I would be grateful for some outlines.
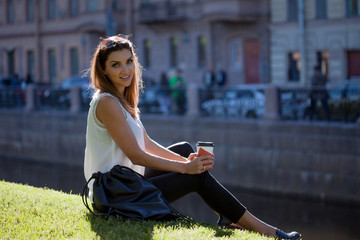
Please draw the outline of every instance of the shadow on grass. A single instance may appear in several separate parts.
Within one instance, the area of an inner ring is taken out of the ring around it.
[[[221,228],[215,225],[211,225],[204,223],[191,223],[184,221],[157,222],[155,221],[146,221],[142,222],[134,220],[125,220],[120,217],[110,217],[107,221],[104,217],[92,215],[92,214],[88,212],[86,216],[91,225],[92,230],[102,239],[153,239],[153,232],[155,229],[160,227],[166,229],[192,229],[195,227],[199,227],[201,226],[205,228],[209,231],[215,231],[214,237],[229,237],[233,234],[233,230]],[[198,236],[194,232],[194,237]]]

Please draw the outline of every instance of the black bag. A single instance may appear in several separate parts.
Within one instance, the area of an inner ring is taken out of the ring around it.
[[[108,172],[104,173],[98,172],[93,174],[84,187],[82,194],[82,199],[84,204],[93,214],[106,216],[106,218],[112,215],[118,215],[125,219],[146,220],[154,220],[158,221],[163,220],[167,221],[182,218],[186,218],[171,207],[163,196],[160,190],[153,185],[148,179],[127,167],[116,165]],[[87,198],[88,194],[88,184],[94,178],[93,189],[93,205],[94,211],[91,210],[88,204]]]

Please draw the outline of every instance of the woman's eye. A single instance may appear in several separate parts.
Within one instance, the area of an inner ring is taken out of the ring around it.
[[[116,63],[112,65],[112,67],[116,67],[120,65],[117,63]]]
[[[129,59],[128,62],[129,63],[133,63],[133,59]]]

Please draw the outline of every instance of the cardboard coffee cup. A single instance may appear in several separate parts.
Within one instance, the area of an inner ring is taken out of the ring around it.
[[[196,147],[197,145],[197,152],[199,156],[204,155],[210,155],[214,156],[214,152],[213,151],[214,147],[214,143],[212,142],[208,142],[198,141]]]

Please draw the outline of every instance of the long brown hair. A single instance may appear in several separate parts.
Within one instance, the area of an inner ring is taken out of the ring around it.
[[[118,99],[125,109],[131,114],[134,119],[139,119],[139,114],[140,112],[138,107],[139,97],[139,91],[142,90],[142,68],[138,61],[133,44],[126,35],[116,35],[103,39],[98,45],[95,52],[91,62],[90,77],[93,86],[96,91],[95,96],[102,92],[109,93],[118,98]],[[135,66],[135,75],[130,85],[125,88],[124,96],[122,95],[104,73],[105,67],[105,63],[110,53],[124,49],[128,49],[132,53],[133,59]]]

